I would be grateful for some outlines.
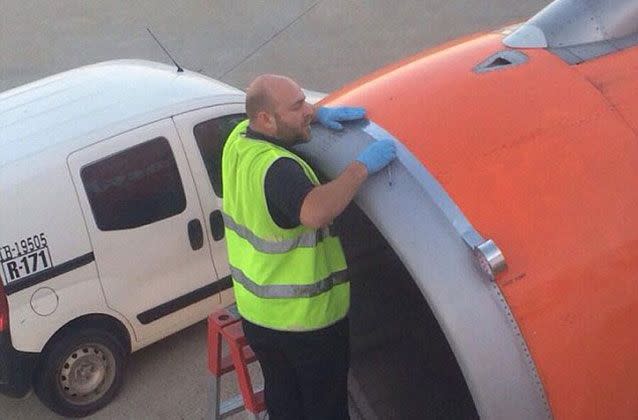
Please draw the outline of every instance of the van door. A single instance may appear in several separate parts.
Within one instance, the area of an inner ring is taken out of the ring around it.
[[[218,273],[220,277],[229,277],[230,273],[224,236],[224,229],[221,214],[221,199],[223,195],[221,180],[221,152],[230,131],[241,121],[246,118],[243,103],[239,104],[228,104],[198,110],[175,116],[174,120],[194,176],[196,188],[200,196],[205,219],[207,237],[211,245],[212,256]],[[234,298],[232,288],[221,293],[222,305],[230,304]]]
[[[140,345],[147,344],[204,318],[219,305],[219,297],[214,295],[222,288],[212,262],[210,247],[204,233],[205,220],[187,161],[172,119],[166,119],[111,138],[69,155],[68,163],[84,214],[91,240],[100,278],[107,304],[127,318],[132,325]]]

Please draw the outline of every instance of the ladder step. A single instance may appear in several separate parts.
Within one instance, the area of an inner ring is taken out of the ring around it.
[[[230,325],[225,326],[222,331],[222,333],[227,339],[240,345],[241,346],[248,346],[247,340],[244,335],[243,327],[241,322],[237,322]]]
[[[243,399],[241,394],[238,394],[220,403],[220,418],[224,418],[232,415],[242,411],[245,409]],[[259,412],[265,411],[265,405],[263,387],[258,389],[255,393],[259,409]]]
[[[234,370],[234,367],[232,357],[229,355],[227,355],[222,357],[221,361],[220,372],[221,375],[225,374]],[[247,365],[248,364],[255,362],[257,359],[254,353],[250,347],[243,347],[242,351]]]
[[[220,406],[219,417],[224,418],[240,412],[244,410],[244,403],[241,394],[238,394],[222,402],[221,402]]]

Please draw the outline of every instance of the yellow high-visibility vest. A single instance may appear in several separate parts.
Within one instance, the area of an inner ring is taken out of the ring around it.
[[[222,157],[223,215],[229,262],[237,305],[240,314],[248,321],[272,329],[288,331],[305,331],[319,329],[330,325],[344,318],[348,312],[350,295],[349,283],[346,277],[346,261],[339,239],[330,235],[329,228],[313,229],[301,225],[290,229],[280,228],[271,217],[267,204],[264,184],[267,171],[274,162],[281,158],[290,158],[299,163],[313,184],[319,185],[318,178],[308,164],[292,152],[270,142],[246,137],[247,120],[239,124],[231,133],[224,147]]]

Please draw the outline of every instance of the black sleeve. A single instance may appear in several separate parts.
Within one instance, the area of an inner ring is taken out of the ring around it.
[[[301,165],[291,158],[280,158],[271,165],[267,172],[265,179],[265,192],[268,208],[271,216],[277,225],[283,228],[293,228],[300,225],[300,213],[303,202],[306,196],[314,186],[314,185],[305,173]]]

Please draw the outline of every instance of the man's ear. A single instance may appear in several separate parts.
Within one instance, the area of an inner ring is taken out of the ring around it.
[[[262,126],[267,128],[269,131],[275,129],[276,129],[276,122],[273,115],[265,111],[260,111],[257,115],[257,117],[259,121]]]

